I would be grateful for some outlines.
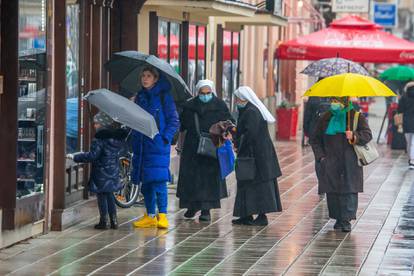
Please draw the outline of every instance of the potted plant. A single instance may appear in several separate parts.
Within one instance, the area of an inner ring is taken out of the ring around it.
[[[284,100],[279,106],[276,111],[277,121],[277,130],[276,135],[277,139],[284,140],[296,139],[298,120],[298,105],[294,103],[290,103]]]

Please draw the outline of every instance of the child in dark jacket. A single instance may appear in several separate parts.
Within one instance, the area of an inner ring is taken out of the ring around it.
[[[97,198],[100,216],[100,220],[94,229],[107,229],[108,213],[110,220],[110,227],[117,230],[118,226],[116,212],[115,200],[113,192],[120,190],[122,187],[119,174],[119,153],[122,148],[125,138],[127,134],[125,130],[119,128],[115,128],[115,122],[109,116],[100,111],[94,118],[94,126],[96,130],[95,138],[92,141],[91,147],[89,152],[82,152],[73,154],[68,154],[67,157],[78,163],[92,163],[92,168],[89,183],[89,190],[97,194]]]

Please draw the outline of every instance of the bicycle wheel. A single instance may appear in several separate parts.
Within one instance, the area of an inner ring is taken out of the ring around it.
[[[137,200],[139,195],[139,186],[131,183],[130,179],[131,163],[130,159],[126,157],[122,157],[120,160],[120,174],[121,182],[123,187],[120,191],[114,192],[115,202],[119,207],[124,208],[128,208],[132,206]]]

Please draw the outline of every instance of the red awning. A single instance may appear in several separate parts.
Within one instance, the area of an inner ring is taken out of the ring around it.
[[[329,27],[317,32],[288,41],[281,44],[276,51],[276,56],[280,59],[303,60],[317,60],[337,56],[359,62],[388,63],[414,63],[414,43],[397,37],[389,33],[382,31],[382,27],[370,21],[357,16],[348,16],[341,19],[333,21]]]

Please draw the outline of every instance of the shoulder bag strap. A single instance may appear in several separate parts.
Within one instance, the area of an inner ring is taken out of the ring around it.
[[[195,123],[196,131],[199,136],[201,136],[200,127],[199,121],[199,117],[197,113],[198,112],[194,112],[194,119]]]
[[[356,131],[358,127],[358,124],[360,112],[355,112],[354,117],[353,127],[353,131]]]

